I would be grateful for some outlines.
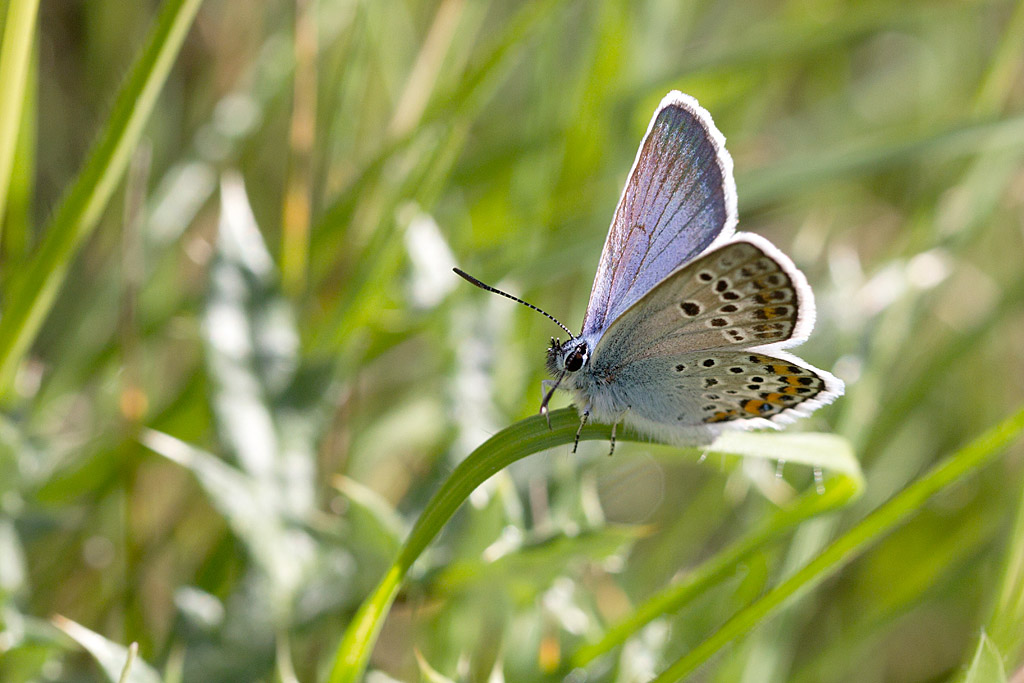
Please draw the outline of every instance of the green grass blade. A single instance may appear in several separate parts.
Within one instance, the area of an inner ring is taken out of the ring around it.
[[[1020,488],[1020,496],[1016,520],[1010,534],[1002,580],[998,597],[979,646],[979,651],[986,640],[991,641],[991,645],[1007,657],[1005,664],[1012,666],[1020,665],[1024,647],[1024,565],[1024,488]]]
[[[29,71],[38,5],[38,0],[10,0],[0,50],[0,83],[5,84],[0,90],[0,228],[2,228],[19,129],[22,118],[22,109],[25,98],[27,75]]]
[[[121,675],[118,680],[118,683],[130,683],[132,667],[138,655],[138,644],[134,642],[128,647],[127,660],[122,671]]]
[[[6,203],[0,213],[0,221],[3,225],[0,241],[0,251],[7,263],[24,263],[29,257],[33,244],[35,226],[33,212],[33,203],[36,193],[35,183],[37,166],[38,116],[39,67],[38,50],[33,49],[31,54],[28,77],[21,108],[21,119],[11,167],[9,184],[3,189],[6,193]],[[5,273],[0,273],[0,288],[3,287]]]
[[[58,209],[46,231],[43,242],[26,269],[15,278],[0,327],[0,396],[7,400],[18,363],[33,341],[53,303],[59,288],[78,247],[92,231],[124,171],[189,28],[202,0],[168,0],[157,20],[156,26],[121,89],[99,139],[73,185]]]
[[[23,545],[19,537],[13,520],[8,518],[0,518],[0,600],[5,600],[7,596],[16,594],[27,589],[28,567]]]
[[[1024,407],[935,467],[927,474],[870,514],[811,561],[763,597],[731,618],[714,634],[674,663],[655,679],[656,683],[680,680],[701,665],[726,644],[747,633],[792,599],[810,590],[841,567],[858,557],[861,553],[920,509],[932,495],[989,463],[1024,430]]]
[[[341,641],[328,679],[329,683],[353,683],[362,675],[387,612],[412,565],[472,491],[494,474],[517,460],[553,447],[572,443],[580,421],[575,410],[568,408],[552,412],[550,431],[543,417],[537,416],[516,423],[496,434],[470,454],[453,472],[429,502],[407,538],[398,557],[381,582],[358,610]],[[770,442],[776,438],[802,436],[762,434],[739,440],[732,435],[722,437],[708,448],[709,452],[748,455],[756,455],[756,444],[770,450]],[[609,439],[611,427],[607,425],[586,425],[580,436],[581,440]],[[646,440],[628,431],[618,438],[622,440]],[[801,435],[812,438],[821,435]],[[780,457],[773,453],[766,457]]]
[[[815,489],[805,493],[791,505],[778,511],[757,528],[689,573],[682,579],[642,603],[626,618],[610,627],[599,641],[581,647],[571,658],[571,667],[581,667],[618,646],[637,633],[648,623],[656,618],[677,612],[693,599],[703,594],[712,586],[734,574],[736,567],[752,554],[809,518],[840,508],[858,496],[863,491],[863,478],[843,475],[828,479],[821,494]]]
[[[808,518],[839,508],[859,496],[864,488],[863,475],[848,441],[834,435],[809,433],[776,434],[771,433],[725,432],[708,450],[717,453],[775,459],[812,466],[824,467],[840,475],[825,482],[825,490],[820,493],[816,490],[804,494],[727,549],[711,558],[684,578],[648,599],[626,618],[611,627],[599,641],[581,647],[571,658],[572,667],[583,666],[621,644],[653,619],[676,612],[691,600],[731,574],[741,561]]]
[[[1003,665],[1002,656],[998,649],[988,636],[984,632],[981,637],[970,666],[964,679],[965,683],[1005,683],[1008,679]]]

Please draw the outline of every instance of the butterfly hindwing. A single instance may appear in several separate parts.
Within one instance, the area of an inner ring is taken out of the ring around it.
[[[731,158],[724,148],[724,138],[714,125],[709,114],[690,97],[674,90],[663,99],[642,142],[614,216],[602,253],[583,325],[583,336],[600,332],[673,270],[702,252],[717,239],[727,239],[733,231],[736,221],[736,195]]]
[[[641,359],[621,368],[617,385],[623,389],[617,399],[630,406],[621,416],[624,420],[670,439],[674,436],[691,436],[696,428],[713,432],[723,426],[743,428],[774,427],[791,422],[834,400],[843,390],[842,382],[829,373],[814,367],[783,351],[772,352],[720,350]]]
[[[750,421],[750,425],[736,426],[760,426],[763,419],[776,424],[787,423],[833,401],[842,391],[842,383],[830,374],[783,352],[767,353],[729,351],[694,356],[686,362],[676,359],[663,359],[665,372],[676,375],[677,382],[687,384],[700,397],[701,405],[696,414],[680,414],[676,420],[711,424]]]

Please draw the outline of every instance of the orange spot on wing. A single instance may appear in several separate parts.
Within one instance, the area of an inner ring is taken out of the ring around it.
[[[760,415],[760,407],[764,405],[765,401],[760,400],[756,399],[752,399],[744,402],[743,407],[746,412],[755,415]]]

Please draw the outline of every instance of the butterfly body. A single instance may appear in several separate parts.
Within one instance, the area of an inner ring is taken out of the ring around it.
[[[686,444],[710,442],[723,428],[779,427],[832,401],[844,391],[841,381],[782,350],[805,341],[814,323],[814,302],[809,285],[791,260],[764,238],[736,231],[736,197],[731,158],[709,115],[690,97],[674,91],[665,97],[652,119],[619,202],[599,264],[581,334],[549,348],[547,365],[561,387],[570,391],[583,418],[613,424],[624,423],[653,438]]]
[[[607,424],[625,423],[642,433],[661,439],[675,442],[698,443],[709,440],[714,431],[703,425],[675,423],[677,417],[665,409],[670,405],[682,415],[696,414],[699,408],[692,394],[674,387],[660,387],[661,391],[653,393],[650,388],[659,386],[658,367],[640,362],[617,368],[606,360],[599,359],[595,362],[589,362],[578,371],[567,375],[560,386],[574,394],[574,403],[588,419]]]

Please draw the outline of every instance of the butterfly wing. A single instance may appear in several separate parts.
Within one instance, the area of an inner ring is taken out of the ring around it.
[[[784,351],[765,352],[716,350],[696,354],[690,353],[641,359],[622,367],[619,376],[623,390],[619,398],[627,402],[628,410],[616,417],[646,433],[675,441],[695,441],[698,434],[712,435],[725,426],[744,429],[780,426],[808,415],[818,408],[830,403],[843,393],[843,383],[829,373],[814,367]]]
[[[804,341],[814,324],[814,299],[803,275],[788,258],[766,240],[755,235],[738,233],[732,240],[671,273],[612,323],[595,348],[589,363],[598,385],[614,383],[624,393],[617,401],[630,406],[631,421],[648,420],[658,424],[686,426],[744,421],[746,427],[788,422],[832,401],[844,391],[840,380],[780,350]]]
[[[708,248],[716,239],[725,240],[732,234],[736,221],[736,193],[731,158],[724,146],[724,138],[714,125],[710,115],[691,97],[673,90],[663,99],[649,126],[618,204],[602,253],[583,325],[582,337],[597,335],[671,272]]]

